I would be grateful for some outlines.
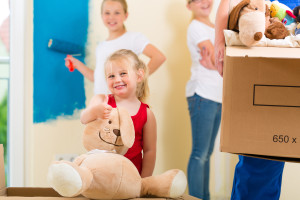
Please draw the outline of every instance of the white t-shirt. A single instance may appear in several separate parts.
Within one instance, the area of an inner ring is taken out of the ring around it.
[[[214,45],[215,33],[215,29],[203,23],[193,19],[188,28],[187,37],[187,43],[191,56],[192,61],[191,72],[191,76],[186,86],[186,96],[189,97],[194,95],[195,93],[204,98],[217,102],[222,103],[222,94],[223,80],[218,71],[214,70],[210,70],[201,65],[199,61],[201,59],[200,50],[198,47],[198,44],[206,40],[210,40]]]
[[[135,54],[140,55],[144,50],[144,49],[149,43],[148,39],[143,35],[141,33],[135,32],[126,32],[121,36],[113,40],[105,41],[99,43],[96,49],[96,67],[94,73],[94,94],[108,94],[109,92],[106,81],[105,77],[104,68],[104,62],[105,64],[107,58],[116,51],[122,49],[127,49],[133,51]]]

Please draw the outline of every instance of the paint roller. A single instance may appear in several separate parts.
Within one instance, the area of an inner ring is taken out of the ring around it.
[[[74,43],[69,42],[57,39],[53,39],[53,38],[49,40],[48,44],[48,48],[53,51],[59,52],[65,54],[67,54],[67,57],[74,56],[83,56],[85,52],[84,47],[76,44]],[[72,62],[70,60],[69,63],[68,67],[70,72],[72,72],[74,71],[74,67]]]

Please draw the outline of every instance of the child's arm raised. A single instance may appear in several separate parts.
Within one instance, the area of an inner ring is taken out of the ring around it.
[[[149,71],[149,75],[153,73],[155,71],[165,62],[166,58],[163,53],[154,46],[152,44],[148,44],[145,48],[143,52],[146,56],[150,58],[150,60],[147,66],[148,66]]]
[[[152,111],[148,108],[147,109],[147,121],[143,128],[143,159],[141,177],[147,177],[152,175],[155,166],[156,156],[156,147],[157,135],[156,120],[154,115]]]
[[[111,106],[107,104],[108,100],[108,96],[106,95],[98,94],[100,95],[96,95],[91,99],[90,103],[87,108],[83,110],[80,117],[81,123],[86,124],[97,119],[107,119],[109,116],[112,109],[112,107]]]

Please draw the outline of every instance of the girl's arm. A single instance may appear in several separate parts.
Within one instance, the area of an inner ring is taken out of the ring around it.
[[[141,176],[142,178],[147,177],[152,175],[155,166],[156,156],[156,145],[157,137],[156,120],[154,115],[152,111],[148,108],[147,109],[147,121],[143,128],[143,156],[142,169]]]
[[[73,64],[74,68],[78,70],[82,75],[91,81],[94,82],[94,71],[86,66],[86,65],[79,60],[73,57],[74,56],[70,56],[65,58],[65,65],[68,67],[71,61]]]
[[[148,44],[145,48],[143,52],[146,56],[150,58],[150,60],[148,64],[149,74],[149,75],[153,73],[155,71],[165,62],[166,58],[163,53],[154,46],[150,44]]]
[[[92,97],[92,98],[87,108],[83,110],[80,117],[81,123],[86,124],[97,119],[107,119],[109,116],[112,109],[112,107],[111,106],[107,104],[108,100],[108,96],[106,95],[99,94]]]
[[[200,62],[205,68],[212,70],[217,70],[217,68],[215,66],[215,62],[214,47],[210,40],[205,40],[197,45],[200,50],[200,53],[202,57],[202,61],[201,59]]]

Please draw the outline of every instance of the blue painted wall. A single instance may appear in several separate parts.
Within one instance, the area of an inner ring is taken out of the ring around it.
[[[295,7],[300,5],[300,0],[279,0],[280,3],[284,4],[289,7],[293,10]],[[273,1],[275,0],[271,0]]]
[[[87,40],[88,20],[88,0],[34,0],[34,50],[33,93],[34,123],[45,122],[49,120],[55,119],[59,116],[69,116],[73,115],[75,109],[81,109],[85,107],[85,96],[83,76],[77,70],[70,72],[64,65],[64,59],[66,55],[49,50],[47,45],[50,38],[55,38],[78,44],[84,46]],[[79,57],[80,61],[85,58]]]

